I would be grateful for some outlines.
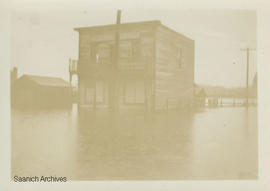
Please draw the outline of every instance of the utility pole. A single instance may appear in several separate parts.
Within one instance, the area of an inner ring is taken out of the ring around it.
[[[119,10],[117,10],[117,17],[115,31],[115,44],[113,47],[113,55],[111,71],[112,75],[110,76],[113,78],[111,78],[110,97],[110,108],[113,115],[115,111],[117,109],[119,100],[118,99],[118,76],[117,71],[118,73],[118,60],[119,44],[119,40],[120,36],[119,31],[121,19],[121,11]]]
[[[252,50],[256,50],[254,49],[247,48],[245,49],[241,49],[241,51],[246,51],[247,55],[247,59],[246,57],[247,61],[246,74],[246,107],[248,107],[249,101],[249,61],[250,51]]]
[[[118,60],[119,44],[119,40],[120,36],[119,31],[121,20],[121,10],[117,10],[117,18],[116,27],[115,42],[115,57],[114,64],[115,64],[114,68],[117,69],[118,67]]]
[[[114,93],[115,91],[114,110],[116,110],[118,113],[119,107],[119,80],[118,67],[119,55],[120,33],[121,15],[121,10],[117,10],[117,18],[116,29],[115,46],[115,67],[114,65],[115,71],[115,84],[116,82],[115,87]]]

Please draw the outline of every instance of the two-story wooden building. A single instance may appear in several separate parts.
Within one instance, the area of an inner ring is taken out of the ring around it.
[[[170,109],[185,106],[191,106],[193,99],[194,69],[194,41],[165,26],[159,21],[146,21],[144,22],[124,23],[117,25],[110,25],[75,28],[79,33],[79,52],[78,65],[79,107],[102,108],[122,108],[139,107],[154,110]]]

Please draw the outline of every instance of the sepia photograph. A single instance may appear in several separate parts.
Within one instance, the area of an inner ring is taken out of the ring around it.
[[[257,57],[257,10],[228,9],[212,10],[167,10],[158,9],[148,10],[112,9],[81,11],[75,9],[55,11],[45,7],[36,10],[23,7],[14,7],[10,14],[10,98],[11,138],[11,182],[53,182],[107,180],[257,180],[259,171],[258,158],[258,133],[257,88],[258,84]]]

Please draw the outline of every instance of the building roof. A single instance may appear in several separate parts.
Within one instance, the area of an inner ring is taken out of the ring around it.
[[[121,22],[120,27],[132,26],[133,24],[134,26],[137,25],[137,26],[142,25],[161,25],[161,22],[158,20],[150,20],[152,21],[148,21],[134,22],[122,23]],[[108,25],[100,25],[92,26],[82,27],[74,28],[75,31],[90,30],[111,28],[115,28],[116,26],[116,24],[110,24]]]
[[[45,86],[63,87],[68,87],[71,85],[68,82],[60,78],[54,77],[41,76],[31,75],[24,75],[17,80],[24,79],[25,79],[25,78],[30,80],[38,84],[38,85]]]
[[[132,22],[125,23],[122,23],[120,24],[120,28],[130,27],[131,26],[136,26],[151,25],[163,27],[165,29],[175,34],[185,38],[193,41],[193,40],[186,36],[162,24],[161,21],[157,20],[152,20],[148,21]],[[118,25],[114,24],[110,24],[108,25],[100,25],[92,26],[82,27],[74,28],[74,30],[79,32],[82,31],[100,30],[109,29],[113,29]]]

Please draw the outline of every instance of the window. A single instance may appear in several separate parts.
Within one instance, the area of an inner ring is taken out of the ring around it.
[[[142,82],[136,82],[135,85],[135,102],[138,103],[144,103],[145,96],[144,83]]]
[[[111,48],[110,44],[108,44],[102,43],[104,44],[99,44],[98,47],[98,51],[96,55],[96,63],[101,64],[106,64],[110,63],[111,59]]]
[[[141,40],[142,56],[144,59],[149,60],[147,59],[152,59],[153,57],[154,49],[154,45],[153,47],[154,42],[153,37],[149,36],[143,36]]]
[[[121,42],[119,46],[119,56],[121,60],[125,60],[125,61],[129,60],[132,56],[132,51],[131,42],[129,41],[123,41],[125,42]]]
[[[96,90],[95,87],[91,86],[92,87],[86,87],[84,88],[85,94],[85,103],[89,104],[93,104],[95,99],[96,99],[96,103],[103,103],[104,101],[105,95],[104,91],[105,92],[104,82],[100,81],[97,81],[96,84]]]
[[[91,63],[100,64],[107,64],[111,62],[112,53],[112,49],[110,44],[106,43],[102,43],[98,44],[94,43],[91,46],[90,51]]]
[[[129,67],[130,64],[131,66],[134,62],[139,60],[142,53],[141,52],[140,46],[141,44],[140,39],[134,39],[130,40],[126,40],[122,41],[119,43],[118,56],[120,64],[120,65],[124,65]],[[115,54],[115,46],[114,42],[110,41],[106,42],[98,43],[91,43],[90,50],[89,49],[91,59],[91,63],[98,64],[109,64],[112,62],[114,54]]]
[[[129,82],[125,84],[124,91],[124,101],[125,103],[136,104],[144,103],[145,99],[145,95],[144,84],[143,82]]]
[[[138,40],[134,40],[132,43],[132,57],[133,61],[135,61],[139,60],[141,55],[140,52],[140,41]]]
[[[96,83],[96,102],[99,103],[105,102],[104,101],[104,88],[105,90],[104,86],[104,82],[100,81],[99,81],[97,82]]]
[[[97,55],[98,51],[97,46],[96,44],[91,44],[90,51],[90,58],[91,64],[95,64],[97,61]]]
[[[179,48],[177,54],[177,60],[178,68],[181,68],[183,64],[183,52],[182,48]]]
[[[87,87],[85,89],[85,102],[86,104],[90,104],[93,103],[94,92],[93,88]]]
[[[134,83],[126,83],[125,86],[124,95],[124,99],[125,103],[135,103],[135,91],[136,93]]]

